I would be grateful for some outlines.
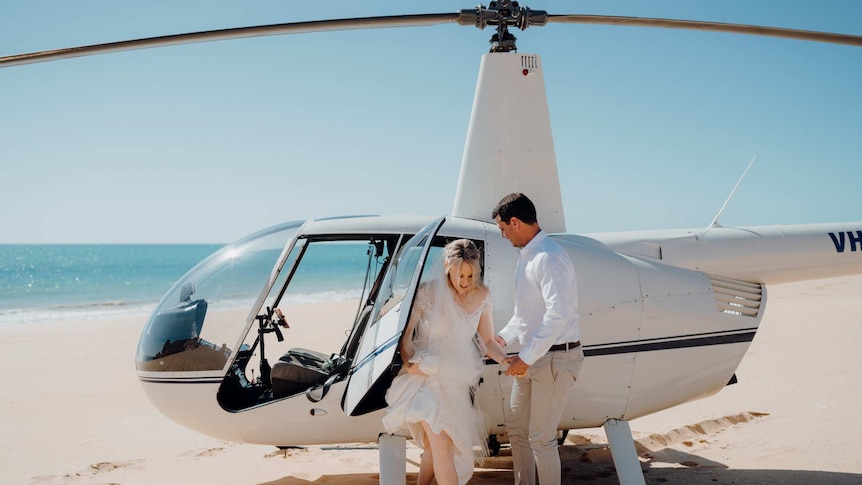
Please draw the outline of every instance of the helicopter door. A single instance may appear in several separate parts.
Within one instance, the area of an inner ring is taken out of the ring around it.
[[[342,402],[342,408],[351,416],[361,415],[386,407],[385,394],[394,376],[390,371],[400,339],[411,311],[416,289],[434,236],[445,221],[445,217],[441,217],[426,226],[405,243],[385,275],[380,290],[373,307],[371,321],[361,338],[359,347]]]

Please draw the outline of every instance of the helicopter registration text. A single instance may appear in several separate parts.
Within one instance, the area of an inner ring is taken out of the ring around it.
[[[836,234],[830,232],[829,235],[835,246],[836,251],[840,253],[844,252],[847,246],[847,243],[849,243],[850,250],[855,252],[857,249],[857,244],[862,251],[862,231],[856,231],[854,232],[849,231],[845,232],[840,232]],[[846,239],[844,238],[846,233]]]

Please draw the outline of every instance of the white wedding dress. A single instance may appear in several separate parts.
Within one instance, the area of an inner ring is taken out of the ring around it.
[[[443,285],[425,284],[418,289],[413,312],[418,312],[419,317],[413,339],[415,352],[410,361],[416,363],[426,376],[409,374],[404,369],[395,377],[386,397],[388,408],[383,420],[384,427],[392,434],[407,428],[417,445],[424,449],[426,443],[421,421],[427,422],[436,434],[444,430],[453,442],[455,465],[460,484],[466,483],[473,474],[474,462],[487,454],[487,433],[482,415],[472,396],[482,374],[484,349],[477,334],[479,319],[485,311],[491,311],[492,305],[490,292],[476,310],[468,314],[455,303],[450,290]],[[440,311],[436,304],[436,293],[449,300],[441,305],[449,311]]]

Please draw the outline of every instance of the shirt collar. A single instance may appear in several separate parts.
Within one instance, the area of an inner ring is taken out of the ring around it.
[[[521,250],[522,252],[527,251],[533,251],[537,249],[541,243],[547,236],[544,230],[540,230]]]

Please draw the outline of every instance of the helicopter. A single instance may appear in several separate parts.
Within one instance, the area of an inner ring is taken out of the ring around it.
[[[553,23],[622,24],[723,31],[862,45],[862,37],[690,21],[574,15],[556,16],[503,1],[454,13],[306,22],[179,35],[0,58],[0,67],[137,48],[258,35],[309,33],[324,30],[450,23],[492,29],[491,51],[483,56],[453,211],[444,217],[364,216],[328,217],[270,227],[223,248],[190,271],[163,298],[143,329],[136,356],[138,377],[154,405],[174,422],[225,440],[284,446],[381,440],[381,481],[402,473],[390,455],[402,442],[380,433],[385,390],[400,365],[395,343],[400,339],[417,285],[426,277],[425,264],[449,239],[470,238],[483,250],[483,279],[495,297],[494,321],[502,325],[512,313],[512,274],[518,256],[490,219],[490,209],[501,196],[514,191],[527,193],[537,204],[541,226],[570,253],[578,276],[582,335],[587,358],[559,429],[605,427],[622,483],[643,482],[627,422],[633,419],[714,393],[735,380],[734,373],[756,333],[767,304],[767,285],[859,273],[862,267],[854,253],[862,248],[862,222],[722,228],[717,215],[710,225],[696,229],[583,235],[567,234],[540,55],[518,53],[513,30]],[[505,417],[512,381],[489,361],[477,393],[493,445],[505,440]],[[333,305],[321,322],[296,320],[330,278],[352,278],[350,305]]]

